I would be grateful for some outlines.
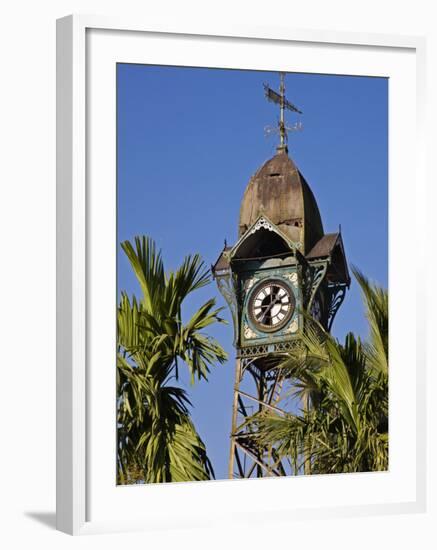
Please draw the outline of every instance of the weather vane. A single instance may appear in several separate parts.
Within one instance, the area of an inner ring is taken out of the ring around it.
[[[294,131],[301,130],[302,124],[299,122],[291,126],[287,126],[285,122],[285,109],[301,114],[303,113],[285,97],[285,73],[281,72],[280,75],[280,88],[278,93],[271,89],[268,84],[264,84],[265,95],[268,100],[280,106],[280,119],[277,127],[271,127],[269,126],[265,127],[265,133],[268,135],[272,133],[279,133],[280,139],[280,145],[278,146],[278,150],[287,151],[288,133],[290,131]]]

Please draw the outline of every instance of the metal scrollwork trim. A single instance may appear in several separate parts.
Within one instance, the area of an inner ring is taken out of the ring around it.
[[[263,228],[269,231],[274,231],[274,229],[271,223],[269,222],[264,218],[260,218],[256,223],[252,229],[251,228],[250,234],[252,234],[259,230],[259,229]]]
[[[217,277],[216,278],[217,285],[220,292],[223,296],[227,303],[231,311],[233,321],[234,329],[234,345],[236,345],[238,341],[238,304],[236,291],[232,275],[229,270],[228,274]]]
[[[328,331],[330,332],[333,322],[337,312],[344,300],[346,293],[347,288],[345,284],[341,286],[334,286],[330,288],[331,292],[331,302],[329,307],[328,316]]]
[[[313,271],[311,287],[311,293],[309,301],[307,305],[307,309],[310,309],[316,293],[321,283],[325,276],[327,269],[327,263],[313,267]]]

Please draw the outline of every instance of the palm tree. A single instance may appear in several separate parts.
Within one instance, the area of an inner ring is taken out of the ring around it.
[[[118,483],[187,481],[210,479],[214,474],[203,442],[191,421],[189,412],[190,402],[185,390],[170,382],[179,380],[179,368],[188,368],[192,382],[208,378],[209,366],[226,361],[226,354],[217,341],[204,334],[204,329],[217,322],[225,322],[218,316],[222,308],[214,309],[215,299],[209,300],[197,310],[185,325],[182,319],[182,307],[187,295],[211,282],[209,274],[198,255],[186,257],[181,267],[174,272],[165,273],[162,258],[153,241],[145,237],[136,238],[134,247],[128,240],[122,244],[142,291],[141,299],[130,298],[123,291],[118,310],[117,390],[118,454]]]
[[[360,285],[369,325],[369,340],[365,343],[349,332],[343,346],[316,323],[309,320],[310,325],[304,339],[304,348],[289,355],[279,367],[285,370],[292,381],[298,396],[310,406],[297,414],[278,414],[267,409],[253,416],[249,421],[257,433],[256,437],[261,449],[275,448],[279,458],[288,460],[295,473],[336,473],[386,470],[388,466],[388,293],[370,282],[355,268],[354,274]]]

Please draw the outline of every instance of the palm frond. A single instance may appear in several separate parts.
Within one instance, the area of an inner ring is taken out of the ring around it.
[[[360,286],[364,300],[366,311],[366,315],[369,323],[370,337],[368,342],[365,346],[369,366],[376,371],[385,375],[388,375],[388,307],[388,295],[387,291],[371,283],[357,268],[353,267],[352,270]]]
[[[224,322],[219,315],[222,308],[215,308],[215,300],[209,300],[195,312],[186,325],[182,323],[182,304],[190,293],[210,283],[210,276],[199,256],[187,256],[179,269],[166,274],[160,253],[151,239],[136,237],[134,246],[126,240],[122,245],[142,290],[142,300],[130,299],[123,291],[119,304],[117,320],[118,348],[117,366],[118,478],[123,483],[143,481],[148,482],[182,481],[208,479],[214,475],[203,441],[197,433],[189,415],[190,402],[184,389],[169,385],[171,379],[178,380],[179,362],[188,368],[192,383],[197,379],[207,380],[211,366],[225,362],[227,356],[220,344],[204,332],[211,324]]]
[[[142,237],[135,237],[135,247],[128,241],[123,242],[121,246],[127,256],[143,292],[143,300],[146,311],[151,311],[155,295],[164,287],[165,276],[161,253],[157,250],[155,242],[149,238],[144,236]]]

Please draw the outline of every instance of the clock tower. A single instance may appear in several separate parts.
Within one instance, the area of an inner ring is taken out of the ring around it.
[[[341,232],[325,234],[317,202],[307,182],[288,154],[286,130],[295,129],[285,126],[284,113],[286,109],[300,113],[298,109],[286,99],[283,74],[282,76],[279,95],[265,85],[266,97],[280,106],[280,120],[278,127],[280,142],[275,155],[261,166],[249,181],[241,203],[237,242],[232,246],[225,246],[213,268],[215,280],[232,313],[236,362],[229,469],[229,478],[241,478],[288,475],[287,466],[276,458],[274,449],[265,450],[257,446],[246,423],[248,417],[267,408],[281,414],[286,412],[284,394],[289,392],[290,382],[279,365],[289,351],[300,345],[308,315],[312,316],[329,332],[350,281]]]

